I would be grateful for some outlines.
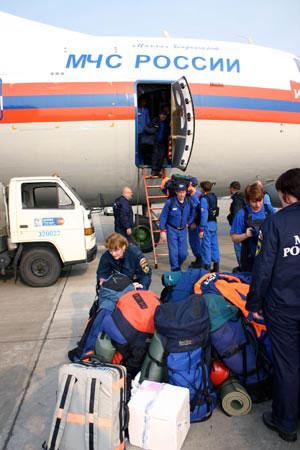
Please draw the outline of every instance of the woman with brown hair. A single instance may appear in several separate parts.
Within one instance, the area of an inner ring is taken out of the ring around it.
[[[135,288],[148,289],[151,282],[151,270],[145,257],[139,248],[133,244],[129,244],[125,237],[118,233],[111,233],[106,239],[105,244],[107,251],[101,256],[97,271],[97,284],[102,284],[102,282],[110,277],[114,273],[118,272],[128,276],[133,282]]]
[[[274,213],[264,202],[264,192],[262,187],[258,183],[254,183],[247,186],[245,190],[245,194],[246,206],[238,212],[234,219],[230,230],[231,238],[234,243],[242,243],[240,269],[241,271],[250,272],[252,271],[256,249],[258,241],[259,231],[266,217]]]

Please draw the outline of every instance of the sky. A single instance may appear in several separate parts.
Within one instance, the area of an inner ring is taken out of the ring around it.
[[[196,38],[242,42],[252,42],[256,44],[284,50],[300,56],[300,0],[146,0],[16,0],[0,0],[0,11],[6,12],[52,25],[99,36],[103,35],[137,36],[161,36],[165,29],[171,37],[179,37]]]

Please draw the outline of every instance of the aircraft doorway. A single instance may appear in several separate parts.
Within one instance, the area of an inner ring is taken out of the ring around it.
[[[140,82],[136,84],[137,92],[136,127],[136,163],[137,167],[151,167],[153,174],[159,174],[161,167],[175,167],[185,171],[191,155],[193,145],[195,125],[193,103],[189,87],[186,79],[183,77],[179,80],[172,83],[160,83]]]
[[[171,167],[171,156],[168,151],[170,135],[170,122],[171,100],[171,84],[161,84],[141,83],[137,85],[137,118],[136,116],[137,132],[136,161],[136,165],[140,167],[153,167],[153,154],[156,143],[156,137],[159,131],[160,123],[163,127],[161,139],[163,150],[162,163],[163,167]],[[162,123],[161,118],[164,123]]]

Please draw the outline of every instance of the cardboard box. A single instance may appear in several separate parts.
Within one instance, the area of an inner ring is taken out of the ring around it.
[[[129,439],[131,444],[145,449],[158,450],[180,450],[188,432],[190,424],[189,390],[186,388],[145,380],[131,399],[128,406],[130,415],[129,424]]]

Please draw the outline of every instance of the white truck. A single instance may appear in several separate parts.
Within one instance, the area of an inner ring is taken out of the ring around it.
[[[28,177],[12,178],[7,187],[0,183],[0,274],[4,275],[9,268],[13,268],[16,275],[18,270],[23,282],[29,286],[38,287],[50,286],[55,283],[60,275],[62,267],[79,263],[90,262],[95,258],[97,250],[95,234],[90,210],[66,181],[56,176],[43,177]]]

